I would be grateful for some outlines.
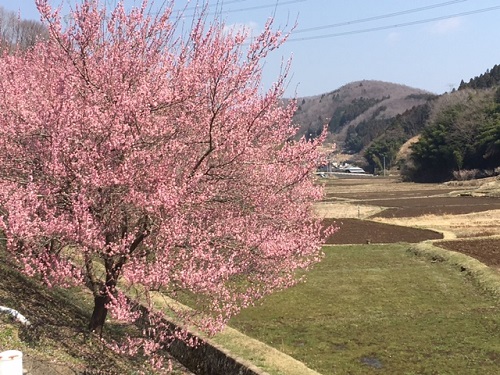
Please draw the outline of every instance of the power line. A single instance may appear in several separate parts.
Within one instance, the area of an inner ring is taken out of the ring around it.
[[[244,8],[228,10],[221,10],[217,13],[223,14],[241,12],[256,10],[270,8],[275,8],[280,6],[293,4],[308,1],[306,0],[290,0],[288,1],[277,1],[273,4],[256,6]],[[468,1],[466,0],[461,0],[464,1]]]
[[[472,11],[463,12],[450,15],[432,18],[425,19],[403,23],[384,26],[348,31],[339,33],[327,34],[320,35],[308,37],[296,38],[291,38],[286,42],[293,42],[313,40],[320,39],[324,39],[334,37],[350,35],[365,33],[384,30],[409,26],[426,23],[442,20],[449,19],[461,16],[465,16],[470,15],[492,11],[500,9],[500,6],[495,6],[493,7],[485,8]]]
[[[293,0],[283,1],[277,0],[272,4],[256,6],[249,7],[236,9],[223,10],[222,7],[229,4],[244,2],[249,0],[230,0],[228,1],[219,1],[215,4],[208,4],[207,7],[217,7],[221,9],[211,11],[206,14],[207,16],[226,14],[250,11],[269,8],[275,8],[287,5],[308,1],[309,0]],[[193,7],[189,7],[185,9],[181,9],[173,10],[178,13],[180,12],[183,13],[187,11],[197,11],[204,8],[195,6]],[[195,16],[195,14],[190,14],[186,17],[191,17]],[[151,14],[158,14],[161,12],[155,12]],[[466,1],[468,0],[461,0]]]
[[[465,2],[469,0],[454,0],[428,6],[406,10],[382,15],[359,19],[348,21],[327,25],[308,28],[300,29],[295,31],[294,33],[301,33],[320,30],[329,28],[333,28],[350,25],[368,22],[371,21],[383,19],[390,18],[402,15],[409,14],[446,6],[453,5],[457,3]]]
[[[192,11],[197,10],[201,7],[202,9],[204,6],[211,7],[217,7],[224,6],[229,4],[245,2],[249,0],[230,0],[226,1],[222,0],[221,1],[217,1],[216,3],[209,4],[205,3],[205,4],[188,7],[184,9],[184,8],[177,10],[178,12],[179,10],[186,11]]]

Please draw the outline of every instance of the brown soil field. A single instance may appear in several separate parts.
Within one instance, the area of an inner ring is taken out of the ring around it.
[[[412,198],[416,197],[420,197],[440,196],[444,194],[449,194],[458,190],[454,188],[442,188],[444,189],[426,190],[414,190],[416,189],[408,190],[383,191],[363,192],[361,198],[359,193],[327,193],[325,198],[329,199],[333,198],[352,199],[359,200],[360,198],[365,200],[372,199],[378,199],[401,198],[408,197]]]
[[[446,241],[438,241],[435,245],[471,256],[490,266],[500,269],[500,199],[498,193],[500,182],[498,178],[489,179],[482,185],[480,180],[464,183],[428,184],[403,183],[391,178],[381,179],[337,179],[332,179],[325,184],[326,198],[317,209],[325,225],[337,225],[340,229],[327,240],[327,244],[351,244],[404,242],[413,243],[433,239],[442,239],[444,233]]]
[[[362,205],[366,204],[385,207],[389,208],[373,216],[387,218],[414,217],[426,215],[445,215],[449,214],[453,215],[480,212],[496,209],[500,209],[500,198],[485,197],[459,196],[457,197],[429,197],[423,198],[419,197],[415,198],[410,197],[395,199],[371,200],[357,201],[357,203]]]
[[[443,235],[434,231],[387,224],[367,220],[351,219],[348,218],[339,220],[331,219],[324,219],[322,223],[326,226],[334,225],[340,229],[326,240],[326,244],[355,244],[378,243],[390,243],[401,242],[416,243],[427,240],[434,239],[442,239]]]
[[[326,188],[325,202],[338,202],[354,204],[360,206],[377,206],[382,208],[382,212],[375,213],[371,218],[391,218],[414,217],[426,215],[454,215],[500,209],[500,199],[497,195],[493,197],[485,196],[471,196],[470,187],[465,185],[453,186],[442,184],[419,184],[398,182],[392,179],[360,179],[356,180],[352,178],[348,180],[337,179],[330,182]]]
[[[500,238],[487,238],[485,239],[464,240],[456,241],[448,241],[438,242],[434,245],[447,249],[465,254],[477,259],[483,263],[489,266],[500,269]]]

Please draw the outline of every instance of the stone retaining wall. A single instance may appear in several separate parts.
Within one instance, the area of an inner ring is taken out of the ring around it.
[[[180,340],[178,340],[171,344],[169,351],[177,360],[189,370],[198,375],[268,375],[254,366],[247,363],[242,359],[234,358],[222,350],[211,343],[203,340],[198,346],[192,347]]]

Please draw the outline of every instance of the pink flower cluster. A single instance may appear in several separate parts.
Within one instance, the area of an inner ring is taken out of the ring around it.
[[[238,32],[226,33],[222,23],[206,24],[201,16],[186,39],[175,30],[180,21],[171,16],[170,6],[161,15],[148,14],[147,0],[140,7],[127,12],[122,1],[110,12],[96,0],[84,0],[74,10],[66,26],[46,0],[37,0],[38,9],[50,28],[51,38],[25,53],[0,57],[0,206],[3,212],[1,224],[8,238],[8,249],[23,265],[29,275],[39,274],[47,285],[85,284],[106,300],[105,306],[117,319],[132,322],[138,318],[138,310],[120,290],[121,285],[139,285],[142,291],[159,290],[173,298],[187,291],[193,296],[196,315],[179,313],[181,317],[212,333],[220,330],[233,314],[273,291],[295,284],[297,270],[305,269],[321,258],[321,233],[319,221],[312,216],[312,202],[321,197],[321,189],[312,183],[311,172],[319,162],[318,146],[322,140],[311,143],[294,139],[295,129],[290,125],[296,103],[282,104],[284,76],[266,93],[261,89],[262,59],[287,37],[272,31],[272,21],[250,45],[245,44],[246,36]],[[155,350],[141,344],[145,355]]]

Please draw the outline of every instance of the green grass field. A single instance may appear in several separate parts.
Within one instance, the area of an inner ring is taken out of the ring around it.
[[[463,273],[445,263],[432,262],[410,255],[407,251],[409,244],[387,245],[335,246],[325,248],[326,258],[310,272],[306,283],[268,297],[261,306],[249,309],[231,321],[231,326],[286,353],[303,362],[309,367],[323,374],[494,374],[500,373],[500,302],[477,286]]]
[[[416,256],[407,251],[410,244],[391,245],[325,246],[326,258],[310,272],[306,283],[268,297],[261,306],[244,311],[231,321],[231,326],[295,358],[321,374],[500,374],[500,301],[474,281],[453,262],[433,262],[435,255],[425,258]],[[0,269],[5,281],[0,289],[0,300],[16,308],[16,298],[21,296],[27,314],[36,312],[44,317],[45,324],[39,328],[43,345],[24,341],[16,324],[11,323],[7,317],[0,319],[0,348],[15,347],[43,359],[49,354],[65,365],[74,364],[76,358],[87,360],[95,357],[92,350],[76,332],[83,326],[81,313],[72,291],[53,293],[34,284],[34,280],[19,276],[2,264]],[[233,332],[226,332],[213,339],[236,355],[273,375],[309,374],[313,372],[248,338]],[[110,361],[123,364],[119,359],[107,357],[98,366],[108,366]],[[68,303],[68,297],[76,304]]]

